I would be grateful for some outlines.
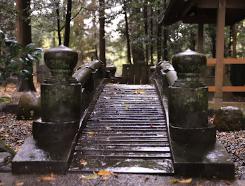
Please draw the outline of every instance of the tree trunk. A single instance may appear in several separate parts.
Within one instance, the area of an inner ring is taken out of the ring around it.
[[[30,43],[32,42],[31,26],[30,13],[30,0],[16,0],[17,19],[16,22],[16,37],[18,42],[24,47]],[[33,76],[29,76],[25,78],[20,76],[19,78],[19,82],[17,90],[20,92],[25,91],[36,91],[33,81]],[[31,66],[26,67],[29,69],[30,69],[31,72],[29,73],[33,73],[33,68],[31,63]],[[25,65],[23,64],[22,64],[23,66]]]
[[[60,46],[62,42],[61,39],[61,34],[60,19],[60,15],[59,6],[59,2],[57,2],[56,5],[56,12],[57,26],[58,40]]]
[[[161,25],[158,20],[157,18],[157,24],[156,22],[157,28],[157,47],[156,45],[157,51],[157,61],[158,63],[161,59],[161,39],[162,41],[161,37],[161,33],[162,35],[161,30]],[[157,17],[161,16],[160,15],[160,7],[161,5],[159,0],[158,2],[157,13]]]
[[[100,60],[106,65],[106,58],[105,54],[106,50],[105,35],[105,0],[99,0],[99,21],[100,25],[99,30],[99,47],[100,51],[99,56]]]
[[[148,0],[145,0],[144,3],[144,8],[143,13],[144,19],[144,23],[145,39],[145,62],[148,66],[149,58],[149,41],[148,26]]]
[[[164,26],[163,29],[163,48],[162,46],[163,50],[163,60],[166,60],[167,62],[168,58],[168,50],[167,46],[168,36],[168,31],[167,26]],[[163,5],[165,11],[167,7],[167,5],[166,0],[164,0]]]
[[[127,8],[127,3],[125,0],[124,3],[123,7],[124,11],[125,25],[125,34],[127,45],[127,59],[129,64],[132,64],[131,57],[131,49],[130,42],[129,27],[128,23]]]
[[[72,0],[67,0],[67,9],[65,23],[65,28],[64,41],[64,45],[68,47],[69,47],[70,35],[70,26],[71,16],[72,4]]]
[[[216,56],[216,32],[214,26],[215,25],[210,25],[209,24],[208,29],[209,36],[211,40],[211,49],[212,57],[215,58]]]
[[[16,37],[18,42],[24,46],[32,42],[31,26],[30,13],[30,0],[16,0],[17,17],[16,24]]]
[[[153,25],[154,27],[153,20],[153,10],[151,6],[150,11],[150,57],[151,65],[155,64],[154,63],[153,54],[154,50],[153,41]]]
[[[195,37],[196,39],[195,35],[196,36],[193,30],[191,30],[190,35],[190,49],[194,51],[195,51],[196,40]],[[192,27],[192,29],[193,29],[193,28]]]
[[[96,11],[95,9],[92,13],[93,17],[93,22],[92,20],[93,24],[93,30],[94,34],[93,32],[94,38],[94,49],[95,51],[93,56],[93,60],[98,60],[98,55],[97,40],[97,34],[96,19]],[[96,7],[96,0],[92,0],[92,3],[93,7]]]

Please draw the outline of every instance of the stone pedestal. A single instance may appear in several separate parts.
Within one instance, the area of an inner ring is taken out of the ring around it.
[[[12,163],[13,173],[55,172],[64,173],[68,167],[68,162],[75,137],[79,127],[81,107],[81,84],[76,81],[72,76],[73,68],[76,66],[78,54],[67,47],[61,46],[59,47],[48,50],[44,55],[46,65],[50,70],[52,75],[50,79],[45,80],[41,85],[41,118],[38,120],[33,122],[32,132],[34,137],[28,138],[22,148],[17,154]]]
[[[202,54],[189,50],[176,55],[172,59],[172,64],[178,74],[178,80],[169,89],[169,125],[171,146],[172,150],[175,170],[178,175],[189,176],[217,177],[224,178],[230,178],[234,177],[234,166],[225,149],[216,140],[216,131],[215,126],[208,123],[208,88],[201,80],[201,75],[206,67],[206,57]]]

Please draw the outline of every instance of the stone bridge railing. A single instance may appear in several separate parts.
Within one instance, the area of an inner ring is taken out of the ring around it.
[[[171,63],[163,62],[157,65],[153,79],[157,87],[165,109],[168,121],[169,138],[172,152],[173,155],[174,167],[176,174],[184,176],[198,176],[205,177],[228,178],[234,178],[234,165],[225,149],[216,139],[216,127],[208,122],[208,88],[203,80],[203,76],[206,66],[207,60],[205,55],[189,50],[173,56]]]
[[[105,69],[103,63],[99,61],[94,61],[82,67],[79,67],[73,74],[73,70],[77,64],[78,56],[77,52],[63,46],[50,49],[45,52],[44,56],[45,62],[51,73],[51,77],[47,78],[41,85],[41,118],[33,122],[32,129],[33,136],[26,139],[26,140],[20,151],[15,156],[12,163],[12,169],[13,173],[44,173],[48,172],[65,173],[69,164],[69,159],[80,127],[82,115],[83,113],[90,103],[99,85],[103,79],[105,74]]]
[[[79,67],[77,68],[72,76],[74,78],[81,84],[81,110],[84,111],[88,106],[96,91],[96,89],[99,85],[105,74],[104,64],[100,61],[99,60],[95,60],[90,63],[87,64]]]

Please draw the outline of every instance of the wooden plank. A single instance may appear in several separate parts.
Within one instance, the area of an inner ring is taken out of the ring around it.
[[[245,58],[225,58],[224,60],[224,64],[228,65],[231,64],[244,64],[245,66]],[[214,58],[209,58],[207,61],[207,66],[215,66],[216,64],[216,59]]]
[[[245,92],[245,86],[223,86],[222,89],[223,92]],[[208,89],[209,92],[215,92],[215,86],[209,86]]]
[[[226,0],[219,0],[218,3],[217,17],[216,32],[216,53],[217,61],[215,71],[215,84],[216,90],[214,96],[214,100],[217,104],[223,101],[223,94],[222,90],[224,78],[224,32],[225,22],[226,4]]]

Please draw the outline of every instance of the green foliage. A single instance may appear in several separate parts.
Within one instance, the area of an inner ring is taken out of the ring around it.
[[[21,76],[23,78],[30,78],[32,75],[33,71],[32,67],[34,62],[37,62],[41,56],[42,50],[38,48],[37,49],[33,43],[32,43],[24,47],[14,40],[7,39],[2,31],[0,31],[0,82],[4,82],[8,79],[7,78],[13,75]]]
[[[2,31],[8,35],[8,36],[13,37],[15,33],[15,27],[16,15],[15,4],[15,0],[1,0],[0,3],[0,27]]]

